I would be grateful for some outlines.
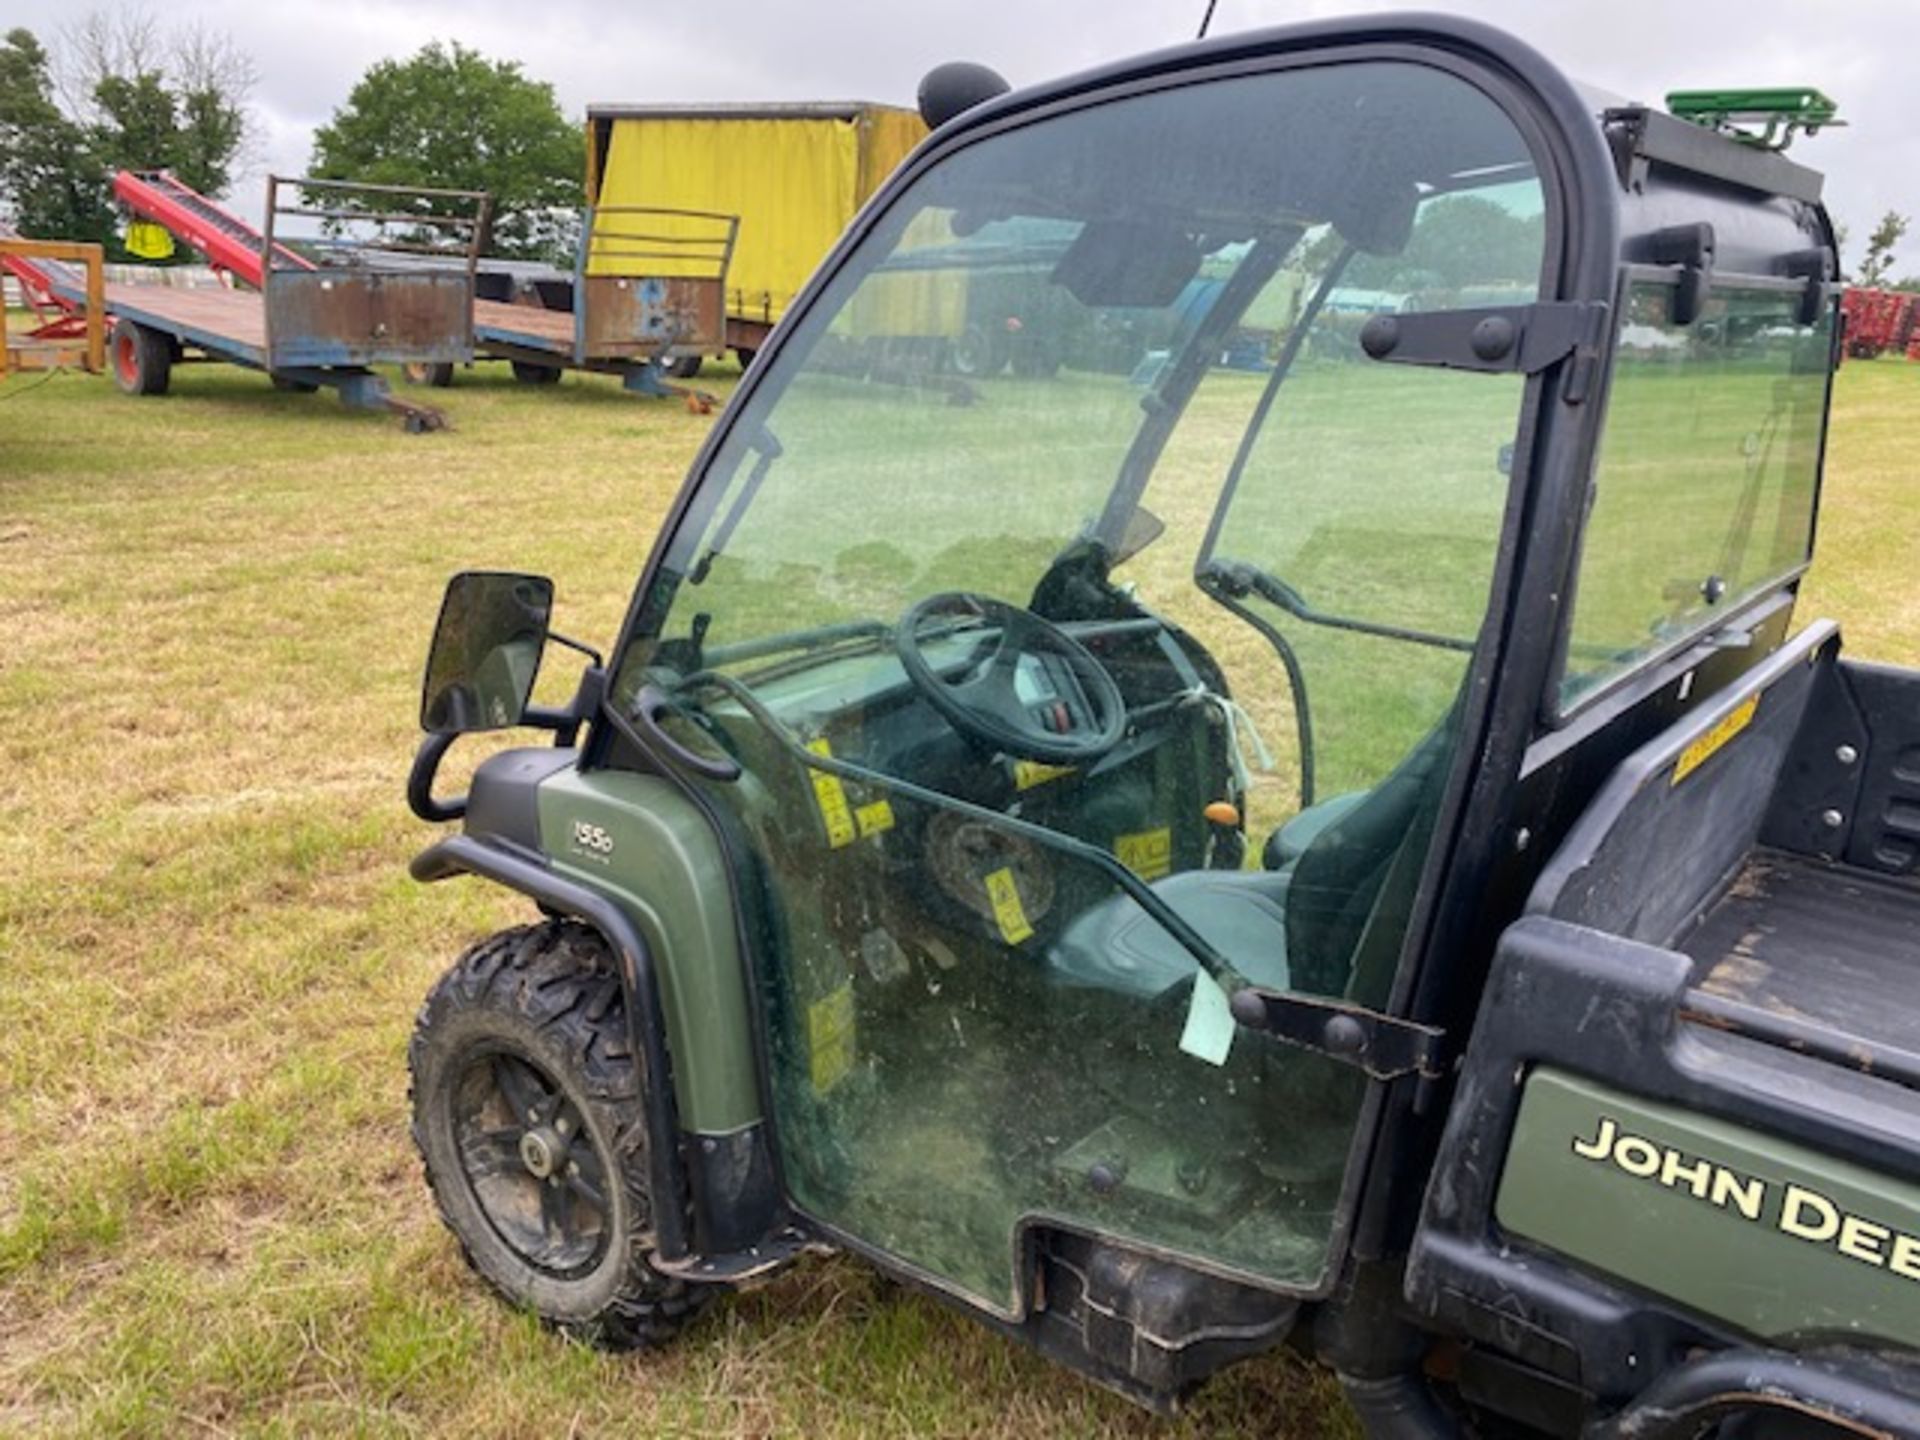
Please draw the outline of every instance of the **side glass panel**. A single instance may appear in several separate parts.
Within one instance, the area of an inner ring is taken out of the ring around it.
[[[1094,1232],[1289,1290],[1317,1287],[1326,1272],[1367,1079],[1357,1070],[1233,1026],[1225,995],[1240,984],[1366,999],[1397,959],[1451,747],[1443,725],[1483,618],[1522,392],[1504,380],[1384,368],[1360,356],[1357,329],[1368,310],[1530,298],[1547,229],[1524,140],[1485,94],[1441,70],[1379,61],[1220,80],[1092,105],[969,144],[898,197],[745,395],[646,596],[613,693],[629,705],[643,685],[671,698],[665,725],[687,747],[731,753],[743,775],[708,789],[746,836],[769,924],[755,945],[785,1180],[800,1207],[1002,1314],[1023,1305],[1017,1243],[1029,1223]],[[1209,573],[1220,556],[1305,586],[1315,605],[1443,636],[1444,642],[1339,632],[1392,653],[1330,680],[1322,738],[1348,806],[1278,840],[1311,792],[1283,647]]]
[[[1298,362],[1273,395],[1272,411],[1245,448],[1199,575],[1269,633],[1292,667],[1291,715],[1265,707],[1266,730],[1293,730],[1299,765],[1298,814],[1270,832],[1267,861],[1294,870],[1288,945],[1297,986],[1384,1005],[1398,956],[1405,917],[1381,911],[1380,896],[1406,889],[1405,867],[1418,864],[1452,754],[1458,696],[1483,621],[1509,493],[1508,479],[1524,387],[1522,377],[1373,363],[1358,347],[1359,330],[1373,313],[1529,303],[1536,299],[1546,231],[1541,188],[1532,177],[1432,195],[1420,204],[1404,251],[1352,257],[1308,325]],[[1324,231],[1306,244],[1337,249],[1339,235]]]
[[[1582,543],[1560,701],[1562,709],[1778,582],[1809,559],[1834,322],[1831,309],[1811,328],[1796,324],[1797,290],[1741,289],[1722,278],[1691,325],[1671,322],[1672,286],[1659,281],[1632,281],[1627,290],[1590,515]]]

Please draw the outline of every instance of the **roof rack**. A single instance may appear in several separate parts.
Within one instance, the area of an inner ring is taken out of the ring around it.
[[[1666,98],[1667,110],[1677,117],[1728,135],[1740,143],[1772,151],[1785,151],[1799,132],[1811,135],[1826,127],[1846,124],[1837,119],[1837,103],[1812,87],[1778,87],[1774,88],[1685,90],[1670,92]]]
[[[1726,134],[1644,106],[1624,106],[1602,112],[1601,121],[1622,185],[1633,191],[1645,186],[1651,166],[1665,166],[1705,176],[1764,195],[1775,195],[1809,203],[1819,202],[1823,186],[1823,175],[1774,150],[1737,142]]]

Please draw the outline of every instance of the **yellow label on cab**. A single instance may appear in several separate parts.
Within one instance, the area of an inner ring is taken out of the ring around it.
[[[840,778],[819,768],[810,768],[811,781],[830,847],[840,848],[853,842],[860,832]],[[830,759],[832,754],[829,741],[823,737],[807,743],[807,750]]]
[[[852,984],[849,980],[808,1008],[809,1071],[812,1088],[816,1094],[824,1094],[840,1082],[853,1067],[855,1050],[855,1014]]]
[[[988,874],[984,879],[993,914],[1005,942],[1015,946],[1030,937],[1034,932],[1026,916],[1011,868],[1003,867]]]
[[[854,812],[854,818],[861,837],[878,834],[891,829],[895,822],[889,802],[883,798],[857,808]]]
[[[1171,871],[1171,841],[1170,826],[1118,836],[1114,847],[1117,858],[1142,879],[1151,881],[1166,876]]]
[[[1674,767],[1671,785],[1676,786],[1751,724],[1760,702],[1760,693],[1756,692],[1683,750]]]

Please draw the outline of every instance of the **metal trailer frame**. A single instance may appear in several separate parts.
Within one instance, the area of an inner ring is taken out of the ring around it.
[[[103,247],[97,243],[31,240],[0,230],[0,268],[16,276],[28,304],[40,322],[20,337],[6,332],[0,320],[0,381],[14,371],[51,370],[76,365],[91,374],[105,372],[106,318]],[[67,301],[57,293],[55,276],[41,267],[39,261],[57,265],[64,271],[69,261],[86,267],[80,302]]]
[[[711,353],[726,343],[725,284],[739,228],[738,216],[707,211],[643,206],[589,206],[572,270],[531,278],[509,276],[511,300],[474,297],[473,321],[476,346],[482,353],[513,362],[517,373],[543,381],[568,368],[619,376],[628,392],[652,396],[682,396],[703,411],[712,407],[714,396],[668,384],[663,373],[666,361]],[[595,221],[603,214],[648,216],[670,221],[710,222],[712,233],[597,236]],[[589,274],[594,261],[622,261],[617,274]],[[416,365],[409,378],[448,382],[450,366],[430,378]],[[567,287],[562,305],[544,287],[558,283]],[[664,275],[650,273],[650,263],[683,273]]]
[[[107,286],[107,307],[118,320],[165,338],[173,364],[198,357],[263,371],[289,389],[333,388],[349,408],[391,410],[415,433],[445,427],[441,411],[394,395],[372,364],[470,359],[473,348],[471,305],[475,267],[492,207],[487,193],[269,175],[263,233],[168,176],[119,173],[114,192],[129,208],[160,225],[255,290],[179,290],[124,285]],[[280,219],[318,219],[322,236],[300,243],[320,254],[322,264],[274,239]],[[350,243],[341,237],[354,224],[410,226],[417,238]],[[395,198],[393,211],[311,203],[311,195],[328,192]],[[385,253],[458,255],[458,269],[431,270],[378,261]],[[472,209],[451,215],[406,208],[407,201],[454,202]],[[293,187],[308,203],[284,203],[281,187]],[[115,343],[116,363],[124,369],[121,344]]]

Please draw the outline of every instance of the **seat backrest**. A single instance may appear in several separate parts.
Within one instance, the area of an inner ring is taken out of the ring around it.
[[[1392,877],[1395,893],[1415,885],[1445,781],[1459,715],[1458,703],[1360,803],[1317,835],[1295,862],[1287,895],[1286,927],[1293,988],[1317,994],[1342,997],[1350,992],[1357,952]]]

